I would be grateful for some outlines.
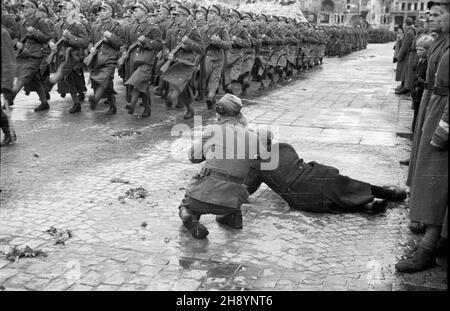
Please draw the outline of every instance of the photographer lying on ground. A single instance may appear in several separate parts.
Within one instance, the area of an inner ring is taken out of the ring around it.
[[[407,196],[406,191],[393,188],[376,186],[341,175],[336,168],[318,163],[314,161],[307,163],[300,159],[294,148],[286,143],[279,143],[272,145],[272,133],[265,133],[261,135],[264,130],[259,130],[260,136],[267,137],[268,150],[278,148],[279,153],[278,166],[275,170],[262,170],[255,167],[246,182],[250,194],[254,193],[263,182],[278,194],[293,208],[311,212],[330,212],[334,213],[357,212],[364,212],[372,214],[386,211],[387,201],[403,201]]]

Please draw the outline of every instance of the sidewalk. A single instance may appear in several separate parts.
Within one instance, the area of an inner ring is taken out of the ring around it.
[[[199,289],[304,290],[447,290],[446,270],[439,267],[421,273],[408,275],[395,273],[394,265],[401,256],[416,246],[420,238],[409,231],[406,204],[392,205],[385,214],[373,216],[361,214],[324,215],[289,210],[287,204],[265,186],[250,198],[250,203],[244,205],[244,229],[230,230],[218,225],[212,215],[203,216],[202,221],[211,232],[206,240],[195,240],[184,229],[178,216],[178,207],[190,178],[202,166],[191,164],[185,156],[188,140],[169,136],[169,126],[163,135],[146,125],[146,135],[159,135],[156,143],[137,138],[129,138],[129,142],[135,139],[144,147],[136,153],[131,147],[128,154],[114,153],[115,140],[96,165],[65,172],[63,176],[52,178],[51,167],[47,182],[34,185],[26,192],[3,203],[0,209],[0,251],[7,252],[12,245],[40,248],[47,253],[47,257],[26,258],[12,263],[0,257],[0,285],[9,290],[195,290]],[[370,44],[367,49],[342,58],[325,59],[323,66],[308,73],[306,79],[298,80],[248,102],[243,112],[251,125],[265,124],[280,127],[275,139],[293,144],[304,161],[315,161],[338,167],[343,174],[374,184],[404,186],[407,169],[397,163],[408,156],[410,141],[396,135],[409,130],[407,125],[412,116],[407,102],[394,95],[394,66],[391,60],[392,48],[390,44]],[[65,245],[55,245],[55,239],[44,231],[52,226],[61,229],[70,229],[74,235]],[[150,192],[145,199],[119,199],[129,189],[141,186]],[[107,127],[114,123],[98,124],[98,132],[113,131]],[[120,178],[130,183],[112,183],[111,178]]]

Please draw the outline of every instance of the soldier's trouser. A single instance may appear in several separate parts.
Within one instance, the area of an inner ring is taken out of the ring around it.
[[[207,84],[208,97],[214,97],[216,94],[217,88],[218,88],[221,77],[223,66],[224,60],[222,59],[210,59],[207,54],[206,60],[206,64]]]
[[[0,109],[1,115],[0,122],[1,128],[5,136],[8,135],[9,135],[9,122],[8,117],[6,113],[3,108],[2,106]]]
[[[234,208],[217,205],[200,201],[193,198],[187,195],[185,195],[178,209],[184,208],[194,215],[199,219],[201,215],[206,214],[221,215],[225,215],[235,213],[239,213],[241,212],[240,208]]]
[[[17,70],[17,79],[13,86],[9,97],[12,101],[19,91],[27,84],[33,81],[34,86],[41,102],[43,103],[47,103],[44,86],[40,77],[39,67],[42,61],[40,58],[24,58],[18,57],[17,60],[18,67]]]

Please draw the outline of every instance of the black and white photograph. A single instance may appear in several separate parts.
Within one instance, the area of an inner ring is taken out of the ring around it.
[[[105,291],[170,292],[163,306],[199,309],[274,309],[284,300],[276,292],[363,292],[448,291],[447,271],[450,0],[1,0],[1,34],[0,291]]]

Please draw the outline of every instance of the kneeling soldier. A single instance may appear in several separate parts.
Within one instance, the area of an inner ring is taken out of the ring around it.
[[[236,229],[242,229],[242,216],[240,208],[247,199],[249,194],[244,183],[250,170],[255,164],[257,154],[258,140],[256,133],[249,131],[244,118],[240,112],[242,105],[239,98],[231,94],[227,94],[215,105],[218,118],[218,124],[206,126],[202,134],[202,140],[194,144],[191,148],[189,158],[191,162],[198,163],[206,161],[199,174],[194,177],[179,208],[179,214],[185,227],[189,230],[193,237],[199,239],[205,238],[209,233],[205,226],[199,223],[200,215],[205,214],[223,215],[216,217],[217,221]]]

